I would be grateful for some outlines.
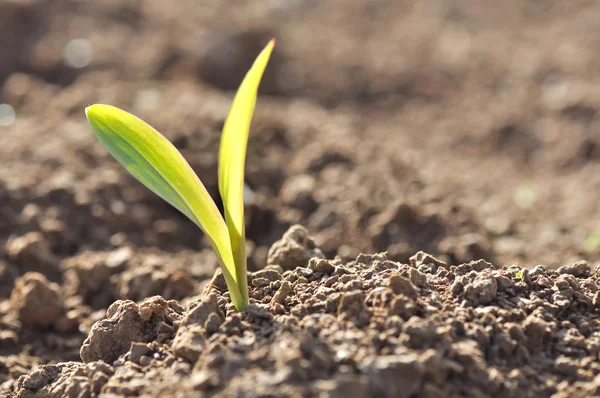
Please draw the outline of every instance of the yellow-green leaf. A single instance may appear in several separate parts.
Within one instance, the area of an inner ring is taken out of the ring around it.
[[[86,108],[86,115],[96,135],[108,150],[131,174],[151,190],[184,214],[201,228],[209,239],[217,256],[227,283],[234,304],[238,310],[244,310],[248,300],[241,296],[227,227],[216,205],[193,170],[174,146],[156,130],[139,118],[118,108],[108,105],[96,104]]]
[[[229,232],[236,271],[236,278],[243,298],[247,300],[248,293],[246,276],[247,272],[245,242],[244,211],[244,201],[243,197],[246,150],[250,126],[256,102],[258,88],[264,72],[275,44],[275,40],[271,40],[259,55],[245,77],[235,96],[230,112],[224,126],[221,142],[219,166],[219,189],[223,200],[225,211],[225,216]]]

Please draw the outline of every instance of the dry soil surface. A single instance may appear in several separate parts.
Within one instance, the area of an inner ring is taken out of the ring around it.
[[[0,393],[7,397],[192,396],[588,397],[600,394],[598,262],[600,253],[600,3],[586,0],[540,2],[535,0],[281,1],[142,1],[0,0],[0,105],[0,133]],[[278,43],[264,80],[248,146],[246,207],[252,306],[245,315],[233,312],[210,247],[194,225],[130,177],[95,139],[82,110],[91,103],[111,103],[141,116],[175,143],[218,202],[217,163],[220,132],[235,89],[255,56],[272,36]]]

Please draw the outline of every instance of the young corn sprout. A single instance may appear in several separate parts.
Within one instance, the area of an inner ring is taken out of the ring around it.
[[[245,311],[248,306],[247,263],[245,243],[244,208],[244,175],[246,151],[250,125],[256,102],[258,87],[276,41],[272,40],[259,55],[245,77],[236,94],[222,133],[219,162],[219,188],[225,211],[225,220],[202,183],[187,162],[173,145],[155,129],[134,115],[112,106],[99,104],[92,105],[86,108],[86,116],[97,137],[113,156],[138,180],[193,221],[208,237],[223,273],[233,304],[238,311]]]

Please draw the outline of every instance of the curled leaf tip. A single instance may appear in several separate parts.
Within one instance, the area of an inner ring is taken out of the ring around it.
[[[90,115],[89,116],[89,112],[94,105],[90,105],[85,108],[85,114],[87,119],[89,119]]]
[[[105,112],[110,110],[111,109],[119,109],[115,107],[110,105],[98,104],[93,104],[88,106],[85,109],[86,118],[87,118],[89,122],[91,117],[92,119],[100,117],[103,115],[103,111]]]

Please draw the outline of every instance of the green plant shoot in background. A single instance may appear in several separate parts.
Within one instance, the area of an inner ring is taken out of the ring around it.
[[[245,243],[244,204],[243,194],[246,151],[250,125],[256,102],[259,84],[275,44],[273,39],[259,55],[244,79],[236,94],[222,133],[219,162],[219,189],[225,209],[225,220],[221,215],[216,205],[195,173],[179,152],[163,135],[139,118],[113,106],[97,104],[86,107],[86,116],[96,135],[108,150],[131,174],[151,190],[180,211],[201,228],[209,239],[225,278],[233,304],[238,311],[245,311],[248,306],[247,263]]]

